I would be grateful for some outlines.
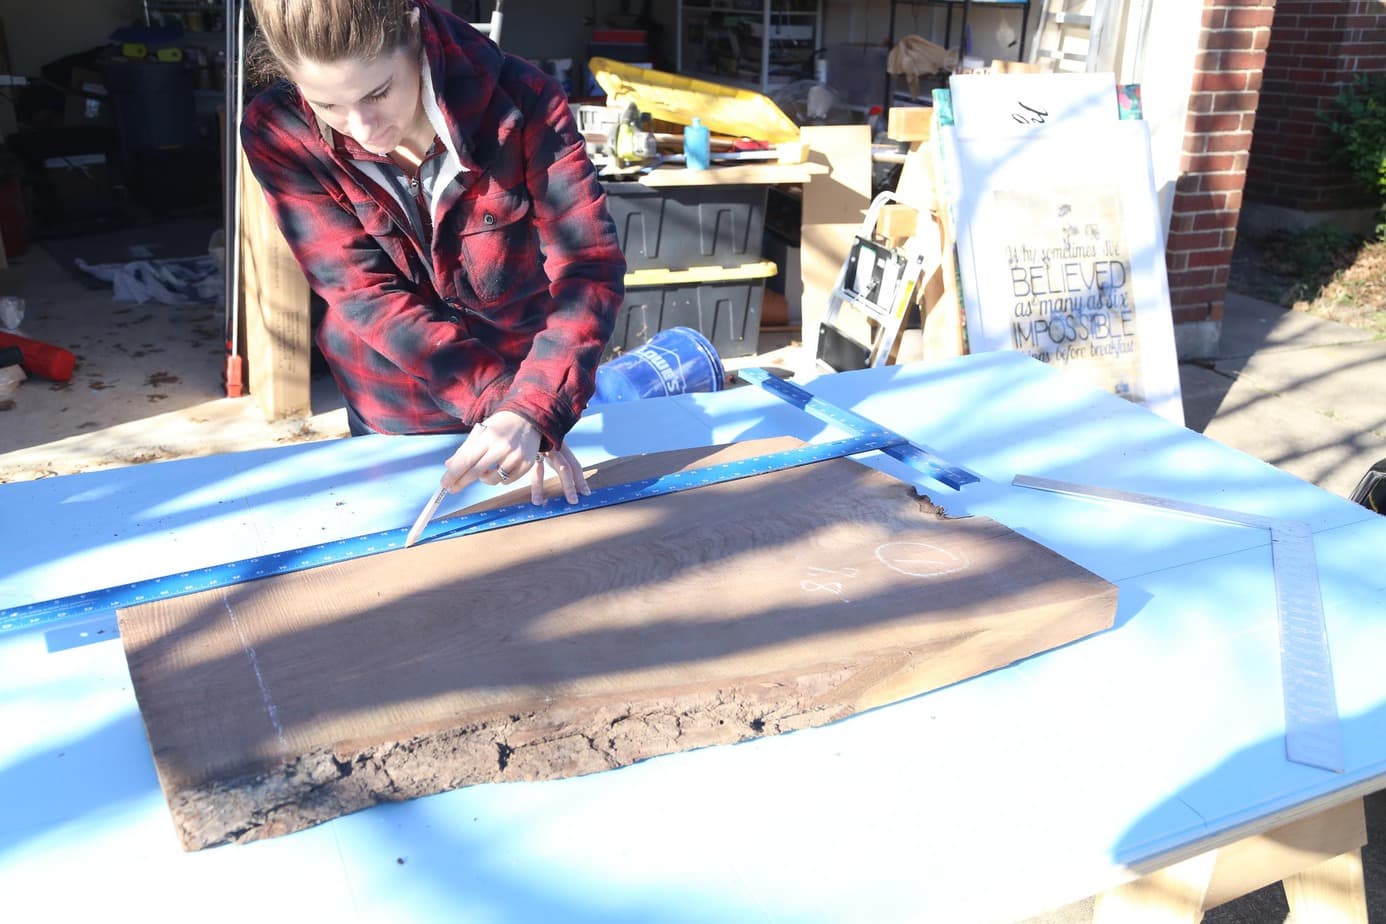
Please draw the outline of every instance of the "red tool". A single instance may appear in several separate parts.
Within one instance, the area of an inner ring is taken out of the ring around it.
[[[244,379],[244,359],[235,352],[236,346],[234,341],[227,341],[227,348],[228,352],[224,374],[226,397],[240,397],[245,394]]]
[[[0,332],[0,347],[18,347],[22,356],[22,366],[28,374],[62,382],[70,380],[75,366],[76,358],[73,353],[63,348],[17,335]]]

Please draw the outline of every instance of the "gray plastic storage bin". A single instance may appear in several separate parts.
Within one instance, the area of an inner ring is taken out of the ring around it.
[[[605,184],[608,208],[616,224],[620,243],[629,270],[652,269],[684,269],[697,266],[737,266],[760,258],[765,216],[766,188],[762,185],[737,185],[694,187],[649,187],[635,182]]]
[[[757,352],[764,279],[628,288],[617,317],[616,326],[606,352],[608,358],[646,344],[657,332],[678,326],[694,328],[710,341],[722,358],[751,355]]]

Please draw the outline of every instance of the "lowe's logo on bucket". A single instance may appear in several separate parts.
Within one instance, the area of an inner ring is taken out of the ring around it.
[[[611,403],[687,393],[719,391],[723,386],[725,375],[720,358],[712,344],[698,331],[685,327],[675,327],[658,333],[647,343],[600,366],[597,370],[593,404]]]
[[[652,346],[647,353],[637,352],[631,355],[638,357],[650,366],[661,379],[666,394],[683,393],[683,378],[680,374],[680,370],[670,365],[670,359],[677,363],[677,356],[671,355],[670,351],[662,350]]]

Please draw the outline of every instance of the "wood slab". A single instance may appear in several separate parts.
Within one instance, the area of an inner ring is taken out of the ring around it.
[[[949,520],[906,485],[848,460],[839,460],[451,540],[120,611],[120,630],[160,781],[186,849],[288,833],[382,801],[407,799],[476,783],[549,779],[606,770],[660,754],[820,725],[981,673],[1111,626],[1117,588],[987,518]],[[638,458],[595,477],[613,481],[770,451],[764,442]]]

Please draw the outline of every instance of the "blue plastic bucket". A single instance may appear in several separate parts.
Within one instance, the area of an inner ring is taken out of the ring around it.
[[[686,327],[673,327],[658,333],[647,343],[599,366],[596,372],[596,388],[591,404],[611,403],[697,392],[714,392],[723,388],[725,372],[715,347],[699,331]]]

